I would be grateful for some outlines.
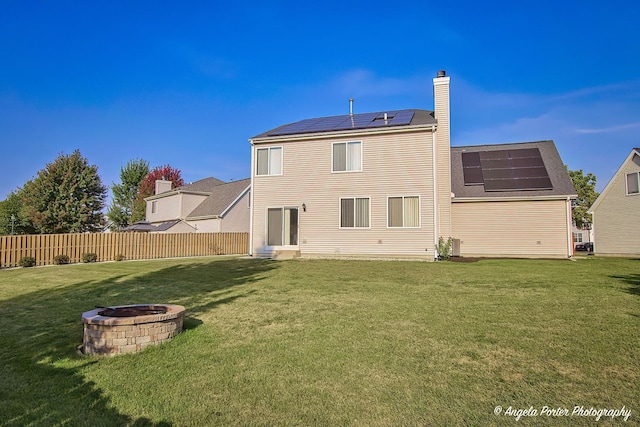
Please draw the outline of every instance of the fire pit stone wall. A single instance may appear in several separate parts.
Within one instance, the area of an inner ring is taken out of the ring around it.
[[[185,310],[183,306],[167,304],[138,304],[140,305],[120,306],[118,308],[129,307],[156,307],[166,309],[166,313],[156,314],[146,314],[128,317],[112,317],[101,315],[104,309],[100,308],[83,313],[82,318],[84,325],[84,333],[83,344],[81,349],[83,353],[88,354],[106,355],[110,356],[127,353],[134,353],[140,351],[150,345],[159,344],[171,339],[182,331]]]

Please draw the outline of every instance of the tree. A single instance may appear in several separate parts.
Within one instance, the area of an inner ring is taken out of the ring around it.
[[[596,183],[596,177],[592,172],[585,175],[582,169],[578,170],[569,170],[568,166],[566,166],[568,172],[578,196],[574,202],[572,210],[573,216],[573,220],[576,226],[581,229],[590,228],[592,222],[591,220],[591,216],[587,211],[597,198],[599,194],[595,191]]]
[[[150,172],[148,161],[141,160],[130,160],[125,166],[120,169],[120,175],[121,183],[111,185],[113,199],[107,213],[107,217],[110,222],[110,229],[114,231],[119,230],[133,224],[132,217],[134,210],[134,203],[142,182]]]
[[[40,233],[58,233],[91,232],[101,231],[104,224],[103,208],[107,190],[102,184],[95,165],[89,165],[87,159],[82,156],[79,150],[75,150],[71,155],[60,154],[55,160],[38,173],[34,179],[27,182],[22,189],[21,195],[24,215],[29,218]]]
[[[19,191],[9,193],[5,200],[0,202],[0,235],[25,234],[31,234],[35,233],[35,228],[29,219],[23,215],[22,201]]]
[[[184,181],[181,175],[181,171],[168,165],[162,165],[154,168],[145,178],[140,185],[139,191],[135,198],[133,211],[131,219],[132,222],[140,221],[145,219],[146,211],[146,203],[144,199],[153,195],[155,191],[155,184],[156,180],[167,180],[172,182],[172,188],[176,188],[184,185]]]

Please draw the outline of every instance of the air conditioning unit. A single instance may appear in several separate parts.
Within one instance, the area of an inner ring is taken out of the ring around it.
[[[461,242],[460,239],[455,239],[455,237],[452,241],[451,256],[456,257],[460,257],[460,246]]]

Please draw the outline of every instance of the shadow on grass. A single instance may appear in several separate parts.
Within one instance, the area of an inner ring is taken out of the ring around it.
[[[0,366],[0,377],[4,379],[0,392],[0,425],[14,426],[29,425],[148,426],[171,426],[171,422],[165,420],[135,419],[119,412],[96,384],[86,380],[81,373],[82,368],[95,363],[102,363],[100,358],[77,355],[76,348],[82,341],[82,312],[90,310],[96,305],[114,305],[144,303],[170,303],[184,305],[186,309],[185,329],[195,329],[203,323],[198,317],[222,304],[229,304],[255,293],[255,289],[237,289],[240,286],[258,282],[264,273],[276,267],[276,262],[261,260],[222,259],[204,262],[184,262],[138,275],[128,264],[128,274],[122,274],[114,264],[113,270],[103,265],[96,273],[101,279],[75,283],[70,276],[70,285],[41,290],[0,302],[0,357],[3,362]]]
[[[629,285],[626,291],[631,294],[638,296],[640,296],[640,274],[632,274],[628,275],[615,275],[610,277],[621,281]]]

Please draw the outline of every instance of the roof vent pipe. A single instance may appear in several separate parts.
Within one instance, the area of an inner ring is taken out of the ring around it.
[[[444,70],[441,70],[437,71],[437,78],[446,77],[446,71]]]
[[[352,115],[353,115],[353,103],[354,99],[352,98],[350,98],[349,101],[349,114]]]

